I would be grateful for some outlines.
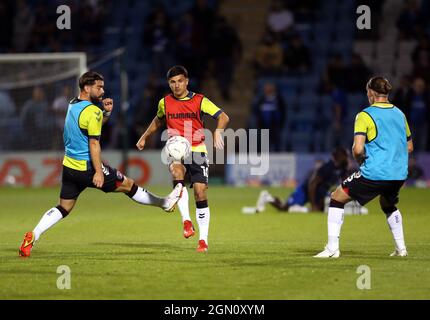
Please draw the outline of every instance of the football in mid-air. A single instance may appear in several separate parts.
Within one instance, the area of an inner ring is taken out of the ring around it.
[[[191,145],[189,141],[185,138],[181,136],[174,136],[170,138],[169,138],[166,143],[165,149],[164,149],[167,155],[167,156],[175,161],[180,162],[182,161],[190,155],[191,149]]]

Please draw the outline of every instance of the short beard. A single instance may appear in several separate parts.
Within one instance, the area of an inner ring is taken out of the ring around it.
[[[98,104],[101,102],[101,97],[96,97],[90,96],[90,99],[92,103],[97,105]]]

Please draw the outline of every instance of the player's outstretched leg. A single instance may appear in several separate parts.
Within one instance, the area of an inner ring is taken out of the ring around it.
[[[64,205],[69,208],[67,210],[61,205],[50,209],[44,214],[34,230],[26,233],[23,241],[19,249],[19,255],[22,257],[29,257],[32,249],[36,241],[38,241],[41,234],[50,228],[63,218],[67,216],[73,207],[75,200],[65,200],[61,199],[60,202],[61,203],[65,201],[69,202],[70,206]]]
[[[173,212],[177,203],[181,197],[182,191],[182,184],[178,184],[173,190],[170,194],[163,198],[153,194],[150,192],[136,185],[132,179],[125,177],[123,183],[114,191],[126,193],[130,198],[136,202],[141,204],[155,206],[161,208],[166,211],[169,212]]]
[[[342,190],[340,185],[332,194],[330,203],[328,211],[328,242],[323,251],[313,257],[320,258],[337,258],[340,256],[339,241],[340,233],[344,218],[344,205],[351,200],[348,195]]]
[[[381,208],[386,215],[388,225],[392,234],[395,244],[395,251],[390,254],[390,256],[397,256],[404,257],[408,255],[404,239],[402,220],[402,216],[399,210],[394,205],[390,204],[388,200],[384,197],[380,195],[380,202]]]

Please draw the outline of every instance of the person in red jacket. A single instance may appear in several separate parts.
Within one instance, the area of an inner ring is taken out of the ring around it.
[[[174,186],[180,183],[184,185],[185,174],[189,176],[194,193],[196,204],[196,218],[199,228],[200,237],[197,251],[205,253],[208,249],[208,236],[210,216],[207,193],[209,170],[209,163],[205,141],[203,116],[208,115],[217,120],[217,127],[214,133],[214,146],[218,149],[223,149],[224,145],[222,134],[230,118],[219,108],[203,95],[188,90],[189,79],[187,70],[182,66],[174,66],[167,72],[167,80],[172,93],[166,96],[159,101],[157,114],[136,145],[139,150],[143,150],[148,137],[159,129],[164,123],[167,125],[169,137],[179,135],[187,138],[192,147],[191,152],[192,161],[183,163],[173,162],[169,164],[169,169],[172,176]],[[184,238],[192,237],[195,232],[190,216],[188,202],[189,198],[187,190],[184,186],[181,199],[177,203],[182,216]]]

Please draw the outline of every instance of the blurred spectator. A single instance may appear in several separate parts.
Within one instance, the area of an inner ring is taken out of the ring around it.
[[[13,34],[13,45],[14,49],[18,52],[22,52],[26,50],[30,42],[30,36],[31,36],[35,21],[35,16],[32,12],[31,8],[27,5],[25,0],[18,0],[16,3],[16,14],[13,20],[13,27],[14,25]]]
[[[428,35],[423,35],[419,37],[419,41],[412,54],[412,61],[418,61],[420,56],[422,52],[425,52],[427,55],[427,57],[430,57],[430,40]]]
[[[29,50],[36,51],[46,51],[50,39],[56,32],[58,30],[55,23],[56,19],[56,10],[49,10],[49,4],[42,2],[37,2],[35,9],[32,9],[34,13],[35,18],[33,30],[32,30],[30,46]]]
[[[180,19],[178,24],[175,29],[175,57],[180,65],[189,66],[190,70],[193,63],[194,56],[192,39],[193,35],[194,24],[194,20],[191,12],[186,12]]]
[[[294,16],[291,11],[286,8],[280,0],[273,0],[270,7],[269,12],[267,19],[267,25],[270,31],[280,39],[284,38],[292,29],[294,25]]]
[[[130,130],[130,144],[134,145],[146,129],[149,123],[152,121],[156,114],[158,103],[161,98],[169,93],[169,88],[162,82],[158,81],[156,76],[153,74],[149,76],[149,80],[147,85],[144,89],[136,111],[133,114],[133,124],[132,126],[133,130]],[[148,148],[156,148],[161,147],[161,132],[160,130],[152,136],[148,142]]]
[[[99,45],[102,43],[102,31],[105,25],[104,13],[105,15],[104,7],[104,3],[101,1],[93,0],[84,2],[79,7],[78,13],[80,26],[86,30],[85,32],[81,33],[78,39],[78,45],[84,47]]]
[[[255,68],[258,76],[278,75],[282,72],[283,54],[283,50],[281,45],[275,38],[271,33],[267,33],[263,38],[258,46],[257,46],[255,58]]]
[[[65,118],[67,113],[69,102],[72,98],[72,88],[68,85],[64,85],[61,94],[55,98],[52,105],[52,109],[54,117],[55,127],[55,134],[53,138],[53,149],[61,149],[63,145],[63,141],[62,136],[64,126]]]
[[[316,13],[320,6],[320,0],[284,0],[284,3],[287,3],[294,13],[294,19],[296,25],[300,24],[301,25],[312,24],[316,17]]]
[[[224,17],[219,16],[216,21],[213,34],[211,40],[212,50],[211,48],[212,57],[214,60],[214,73],[216,78],[222,95],[225,100],[230,100],[230,89],[234,74],[235,68],[241,56],[242,50],[241,43],[236,31],[228,22]]]
[[[295,35],[291,37],[288,43],[288,47],[285,52],[284,56],[284,60],[286,65],[289,72],[294,72],[303,73],[308,72],[311,67],[311,58],[309,50],[304,44],[300,36],[299,35]]]
[[[65,117],[68,109],[69,102],[72,98],[72,90],[70,86],[68,85],[64,85],[61,94],[55,98],[53,103],[52,108],[55,118],[56,129],[60,131],[62,131],[64,126]]]
[[[424,82],[430,83],[430,54],[426,51],[420,51],[417,58],[415,61],[412,73],[413,77],[418,77],[422,78],[426,81]]]
[[[52,148],[52,141],[54,130],[54,120],[43,90],[41,87],[34,87],[31,99],[25,102],[21,111],[21,118],[23,123],[25,136],[28,138],[27,144],[31,149],[42,150],[48,150]]]
[[[353,53],[351,60],[351,64],[347,67],[346,74],[351,75],[346,78],[347,86],[347,91],[351,93],[355,93],[362,92],[363,88],[369,79],[371,75],[370,71],[359,54]]]
[[[208,5],[207,0],[197,0],[195,5],[192,9],[191,12],[193,16],[194,23],[192,40],[193,44],[193,49],[194,55],[193,64],[190,66],[189,71],[192,76],[196,78],[198,87],[200,85],[205,75],[207,69],[209,58],[209,49],[210,45],[209,41],[210,37],[208,35],[212,35],[215,19],[215,11]]]
[[[398,89],[396,90],[393,98],[392,101],[395,106],[399,108],[404,112],[410,108],[408,107],[409,101],[409,95],[411,88],[410,89],[411,80],[409,76],[403,76],[400,81],[400,84],[398,85]]]
[[[172,32],[169,20],[163,10],[157,9],[148,19],[143,32],[143,44],[151,48],[152,54],[152,63],[153,71],[159,79],[165,78],[165,74],[170,67],[171,63],[170,51],[170,44],[172,36]]]
[[[429,127],[428,124],[430,120],[430,95],[425,82],[422,78],[415,78],[413,82],[412,89],[409,95],[406,113],[409,123],[414,143],[414,149],[419,152],[427,150],[428,132]]]
[[[258,99],[252,106],[253,115],[257,121],[257,129],[270,129],[270,151],[280,151],[280,137],[282,129],[284,125],[286,108],[285,103],[282,98],[278,93],[276,86],[272,83],[265,83],[263,90],[263,96]]]
[[[397,26],[399,33],[401,39],[413,39],[422,34],[423,32],[423,27],[425,23],[425,20],[420,11],[417,1],[413,0],[407,0],[402,11],[399,16],[397,20]]]
[[[8,92],[0,90],[0,150],[8,149],[12,147],[17,147],[12,144],[16,144],[21,133],[21,128],[19,119],[17,119],[16,114],[16,107]]]
[[[322,91],[325,93],[331,93],[333,88],[333,87],[342,88],[345,86],[345,80],[347,77],[347,69],[344,64],[343,59],[341,54],[335,54],[330,60],[323,75],[322,84]]]
[[[332,108],[331,112],[333,116],[328,122],[329,124],[326,137],[326,150],[329,150],[335,147],[346,145],[346,140],[351,138],[345,134],[345,128],[347,116],[348,100],[345,92],[342,88],[334,87],[330,94],[332,99]]]
[[[8,118],[14,115],[16,111],[16,109],[15,105],[8,92],[0,90],[0,117],[1,119]]]

